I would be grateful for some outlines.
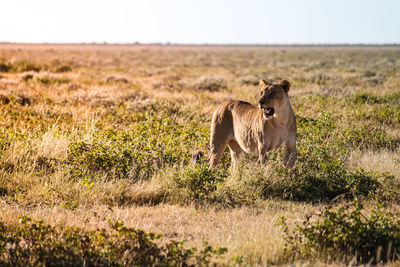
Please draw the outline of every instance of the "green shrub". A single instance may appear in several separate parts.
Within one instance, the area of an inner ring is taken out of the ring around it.
[[[379,96],[368,93],[358,93],[353,96],[350,98],[354,103],[359,104],[399,104],[400,102],[400,92],[395,92],[397,93],[387,94],[383,96]]]
[[[263,198],[273,197],[301,201],[325,201],[333,199],[340,195],[352,196],[353,194],[357,195],[368,196],[374,195],[382,186],[378,181],[379,176],[365,171],[361,169],[354,172],[348,171],[345,167],[344,162],[339,161],[323,152],[321,152],[317,155],[311,153],[304,156],[300,156],[295,168],[289,170],[278,164],[273,165],[273,173],[276,177],[272,183],[267,177],[259,181],[262,188]]]
[[[35,161],[35,168],[36,174],[40,175],[44,175],[54,173],[56,169],[56,167],[59,163],[59,160],[49,157],[39,156]]]
[[[172,241],[161,243],[161,236],[137,229],[125,227],[121,222],[110,221],[111,230],[99,230],[87,232],[75,227],[61,228],[47,225],[40,221],[32,222],[31,218],[21,217],[19,225],[15,228],[7,228],[0,221],[0,265],[11,266],[208,266],[213,257],[218,257],[227,252],[226,248],[213,248],[205,242],[202,250],[198,251],[194,248],[185,248],[184,241]]]
[[[13,141],[18,140],[26,140],[26,139],[28,135],[14,132],[10,132],[2,131],[4,132],[0,132],[0,156],[1,156],[3,152],[9,148]]]
[[[4,62],[0,62],[0,72],[9,72],[11,70],[12,66],[9,64]]]
[[[336,124],[331,114],[325,112],[321,114],[320,118],[317,120],[310,118],[303,117],[299,116],[296,117],[297,129],[298,136],[299,146],[304,147],[307,149],[313,144],[317,144],[322,145],[327,144],[332,134],[336,129]]]
[[[368,121],[370,125],[372,121],[381,125],[388,125],[395,126],[400,123],[400,104],[377,104],[379,105],[374,105],[373,109],[360,108],[357,110],[356,119],[361,120]],[[377,127],[371,126],[369,127],[373,129]]]
[[[369,77],[367,78],[372,77],[376,76],[376,72],[370,71],[369,72],[368,70],[364,72],[363,75],[365,77]]]
[[[379,129],[373,128],[362,128],[360,129],[345,129],[342,133],[342,140],[339,141],[343,147],[351,147],[363,149],[368,149],[375,150],[386,149],[393,150],[400,146],[400,138],[396,138],[391,136],[384,131]]]
[[[188,203],[193,202],[211,202],[215,201],[215,197],[213,194],[222,183],[223,183],[227,176],[227,174],[220,170],[214,169],[209,169],[207,165],[205,164],[200,165],[196,164],[193,169],[188,167],[182,174],[176,173],[174,180],[179,188],[185,192],[184,196],[184,202]]]
[[[113,177],[120,178],[127,177],[135,179],[144,178],[148,178],[156,171],[161,168],[181,163],[186,164],[190,161],[193,147],[202,140],[206,140],[206,132],[202,126],[196,121],[184,124],[175,122],[172,118],[165,116],[158,117],[150,114],[140,114],[136,116],[135,128],[130,131],[123,131],[107,130],[97,132],[91,142],[79,142],[73,143],[69,146],[67,163],[71,165],[73,172],[81,177],[85,172],[93,173],[100,172],[109,177]]]
[[[33,79],[34,76],[31,74],[26,74],[22,76],[21,79],[22,80],[26,82],[32,79]]]
[[[36,77],[36,79],[39,83],[47,85],[57,84],[56,85],[67,83],[68,83],[71,81],[67,78],[57,78],[46,76],[42,76],[44,77]]]
[[[126,175],[129,165],[125,163],[131,159],[124,156],[124,150],[119,154],[118,148],[118,144],[97,143],[89,144],[85,142],[80,142],[78,143],[72,143],[69,147],[68,162],[76,166],[75,172],[79,170],[79,165],[83,165],[81,169],[87,170],[91,172],[102,171],[114,173],[118,176]]]
[[[289,179],[293,177],[293,180],[287,184],[288,189],[281,192],[287,198],[297,200],[329,200],[335,198],[340,195],[352,193],[359,194],[366,196],[377,191],[375,189],[381,185],[370,175],[362,171],[362,172],[351,173],[343,172],[343,168],[336,170],[333,168],[334,164],[330,165],[323,163],[323,166],[329,166],[320,172],[314,168],[310,170],[306,167],[301,171],[291,177],[289,175]]]
[[[0,153],[4,151],[8,148],[11,143],[11,139],[9,135],[6,133],[0,133]]]
[[[299,255],[309,256],[320,254],[330,257],[336,261],[342,257],[348,261],[354,258],[361,262],[378,262],[398,259],[400,255],[396,253],[400,248],[400,222],[397,216],[391,213],[386,213],[380,204],[366,216],[363,207],[356,198],[352,204],[347,204],[338,208],[329,205],[322,210],[319,220],[311,221],[311,216],[308,216],[301,224],[297,224],[295,230],[290,230],[283,219],[280,223],[284,227],[286,242],[286,249],[294,250],[293,252]]]
[[[13,64],[4,62],[0,62],[0,72],[23,72],[30,71],[39,72],[41,69],[41,67],[23,60],[24,61],[20,61]]]
[[[13,70],[16,72],[23,72],[30,71],[39,72],[41,69],[42,68],[34,64],[23,60],[23,61],[18,62],[13,65]]]
[[[376,122],[380,124],[389,124],[395,126],[400,123],[400,93],[396,92],[397,93],[388,94],[381,96],[371,94],[367,93],[359,93],[349,98],[348,102],[351,108],[356,111],[355,119],[358,119],[371,122],[371,121]]]
[[[323,146],[327,146],[332,153],[338,153],[344,155],[346,151],[351,148],[366,149],[371,149],[375,150],[386,149],[395,150],[400,144],[400,139],[391,136],[384,131],[369,124],[362,124],[358,123],[356,126],[349,128],[344,128],[336,125],[336,123],[332,116],[328,113],[323,113],[318,120],[297,116],[298,134],[298,138],[300,150],[307,150],[312,146],[316,145],[318,147]],[[385,114],[385,110],[380,109],[374,116],[378,116],[383,117],[387,120],[388,117],[383,114]],[[379,115],[381,112],[383,115]]]
[[[71,67],[67,65],[64,65],[59,67],[56,69],[57,74],[58,73],[68,72],[72,71],[72,68]]]
[[[294,200],[327,200],[332,199],[342,194],[353,194],[367,196],[375,193],[381,186],[378,180],[379,175],[373,174],[360,169],[355,172],[349,171],[346,167],[347,155],[350,141],[353,142],[352,146],[359,147],[364,139],[356,140],[353,136],[349,137],[349,134],[333,135],[337,128],[335,123],[330,115],[326,113],[318,120],[310,119],[302,117],[297,117],[298,127],[298,160],[294,168],[290,170],[286,169],[279,163],[273,163],[273,175],[276,177],[273,183],[267,176],[259,181],[260,186],[264,187],[263,192],[264,197],[277,197]],[[386,140],[383,138],[382,144],[378,143],[380,145],[387,145]]]

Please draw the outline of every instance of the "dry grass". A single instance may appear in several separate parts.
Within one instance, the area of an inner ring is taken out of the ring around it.
[[[378,172],[387,172],[393,175],[399,179],[400,175],[400,151],[381,151],[377,152],[371,151],[354,151],[350,156],[348,163],[350,167],[355,169],[362,168],[369,171]]]
[[[104,131],[135,132],[141,124],[134,117],[141,112],[152,118],[170,118],[173,124],[186,126],[192,122],[206,133],[211,115],[216,106],[224,100],[235,98],[255,103],[258,95],[257,81],[261,78],[275,82],[285,78],[292,82],[290,94],[296,114],[304,118],[320,120],[322,114],[329,113],[339,129],[368,129],[377,128],[396,140],[400,138],[400,122],[396,116],[400,102],[369,103],[357,102],[356,94],[370,94],[382,98],[400,91],[400,49],[396,47],[247,47],[192,46],[18,45],[0,44],[0,60],[13,65],[16,71],[3,72],[0,76],[0,94],[9,98],[10,103],[0,102],[0,135],[5,134],[10,143],[0,143],[0,219],[10,226],[16,224],[21,214],[56,225],[72,225],[90,229],[106,227],[106,218],[112,218],[123,221],[125,225],[162,234],[168,239],[187,239],[189,245],[199,246],[205,238],[213,245],[227,246],[228,254],[219,262],[224,265],[233,264],[232,259],[241,259],[243,266],[292,265],[291,257],[283,251],[284,241],[281,228],[276,225],[278,216],[284,216],[291,225],[302,220],[306,214],[318,212],[324,203],[290,201],[266,197],[260,198],[248,205],[225,207],[208,203],[185,202],[173,179],[183,173],[185,161],[166,165],[146,178],[131,179],[132,172],[116,179],[111,170],[90,173],[82,179],[73,172],[78,162],[68,162],[72,146],[80,142],[106,145],[111,148],[119,142],[106,140]],[[387,172],[400,182],[400,153],[398,148],[380,147],[371,141],[376,147],[348,146],[345,156],[347,170],[363,169],[373,172]],[[221,190],[232,188],[239,194],[249,194],[249,186],[260,171],[249,161],[239,172],[229,175]],[[295,266],[342,266],[344,262],[322,259],[299,259],[294,260]],[[196,148],[190,137],[175,148],[182,153]],[[271,165],[264,171],[271,184],[280,183],[280,176],[272,175],[273,171]],[[204,148],[208,141],[202,131],[197,143]],[[326,137],[327,142],[335,139],[341,132],[337,129]],[[391,211],[399,211],[398,203],[390,203]],[[172,132],[159,138],[169,143]],[[39,70],[25,69],[27,61]],[[376,114],[385,107],[388,113]]]
[[[2,204],[1,210],[9,209],[7,214],[2,213],[1,220],[11,223],[17,223],[17,215],[28,215],[34,219],[40,219],[55,225],[67,225],[83,227],[89,230],[107,228],[106,218],[112,218],[123,221],[126,226],[133,227],[152,232],[163,233],[166,239],[186,239],[189,245],[200,246],[205,238],[213,245],[226,244],[229,250],[224,260],[228,264],[231,258],[241,255],[246,251],[244,261],[253,266],[283,263],[286,256],[282,254],[284,245],[280,229],[276,224],[280,215],[294,221],[305,214],[315,212],[319,207],[307,204],[297,204],[278,201],[270,201],[265,207],[251,208],[241,208],[225,210],[216,210],[212,208],[198,209],[192,206],[183,207],[178,205],[136,206],[123,208],[119,207],[110,207],[99,205],[92,207],[78,208],[72,211],[58,206],[50,207],[33,207],[29,211],[19,205],[11,206]]]

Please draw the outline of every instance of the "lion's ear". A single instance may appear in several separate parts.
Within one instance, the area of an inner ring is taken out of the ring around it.
[[[290,88],[290,82],[286,80],[281,80],[278,85],[282,87],[287,94]]]
[[[263,79],[262,78],[259,82],[261,88],[265,88],[263,87],[267,86],[268,83]]]

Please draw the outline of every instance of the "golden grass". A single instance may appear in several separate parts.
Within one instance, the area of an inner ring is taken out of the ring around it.
[[[18,216],[28,215],[33,219],[43,220],[53,225],[65,225],[78,226],[90,230],[107,228],[106,218],[112,218],[123,221],[126,226],[133,227],[152,232],[163,233],[166,239],[186,239],[189,246],[200,246],[206,238],[212,245],[226,244],[228,252],[224,261],[228,264],[230,258],[241,255],[246,251],[244,261],[248,264],[255,266],[269,264],[278,264],[284,262],[283,247],[283,241],[280,229],[276,224],[279,216],[284,216],[290,220],[294,221],[308,213],[318,210],[318,206],[306,204],[298,204],[276,201],[270,201],[265,207],[253,208],[241,208],[225,210],[216,210],[212,208],[198,209],[193,206],[165,205],[149,206],[111,207],[100,205],[93,207],[86,207],[69,210],[59,206],[47,207],[38,206],[29,208],[18,205],[9,205],[2,203],[0,209],[7,212],[2,212],[0,219],[8,223],[16,223]]]
[[[25,139],[15,139],[0,155],[2,181],[0,187],[6,189],[8,193],[0,197],[0,219],[8,224],[16,224],[20,215],[26,215],[53,225],[71,225],[89,229],[107,227],[106,218],[124,221],[124,225],[162,234],[167,238],[186,239],[189,245],[199,246],[205,238],[213,245],[227,246],[228,252],[221,264],[233,264],[231,258],[242,256],[243,266],[290,265],[289,256],[283,252],[284,241],[281,229],[276,224],[278,216],[284,216],[291,225],[303,219],[306,214],[317,212],[324,204],[266,199],[247,207],[222,208],[217,206],[181,205],[182,201],[171,197],[170,191],[176,190],[171,179],[176,172],[176,167],[166,168],[146,180],[132,181],[129,176],[119,180],[96,177],[95,183],[91,186],[71,177],[69,167],[59,166],[49,171],[42,160],[53,159],[61,162],[67,159],[69,144],[78,141],[92,142],[99,129],[133,130],[136,126],[124,120],[163,101],[190,111],[179,119],[185,121],[187,116],[209,118],[217,105],[225,100],[235,98],[255,103],[258,93],[257,80],[263,78],[274,82],[286,78],[292,81],[291,98],[297,115],[317,119],[325,109],[332,113],[337,124],[347,127],[363,123],[377,125],[392,137],[400,138],[400,124],[379,124],[371,118],[364,122],[354,116],[360,111],[347,106],[347,102],[339,103],[337,107],[318,102],[320,98],[353,96],[357,93],[370,93],[380,96],[398,92],[400,87],[398,47],[262,47],[164,46],[60,45],[14,45],[0,44],[0,59],[15,64],[25,60],[42,68],[38,73],[33,71],[0,73],[0,95],[17,98],[23,96],[32,100],[31,105],[0,104],[0,131],[25,134]],[[350,151],[347,164],[349,169],[362,168],[369,171],[388,172],[400,181],[400,150],[355,149]],[[247,176],[260,171],[247,161],[241,174],[233,174],[226,180],[226,187],[239,190]],[[195,90],[193,85],[204,77],[223,78],[228,88],[217,91]],[[320,259],[296,260],[294,266],[341,266],[345,263]],[[56,69],[63,65],[71,66],[72,72],[56,73]],[[376,106],[367,107],[364,111],[373,115]],[[377,73],[371,78],[364,75],[369,69]],[[26,82],[21,78],[29,73],[34,77]],[[393,211],[398,211],[399,205],[391,203]],[[48,85],[40,79],[49,79]],[[157,86],[168,82],[170,86]],[[12,165],[15,170],[6,169]]]
[[[398,179],[400,179],[400,170],[399,166],[400,162],[400,153],[397,149],[396,151],[353,151],[350,156],[348,164],[352,168],[362,168],[369,171],[376,172],[387,172],[393,175]]]

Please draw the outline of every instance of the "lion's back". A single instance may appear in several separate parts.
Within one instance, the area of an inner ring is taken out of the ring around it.
[[[227,140],[236,139],[240,144],[242,139],[248,139],[248,135],[252,132],[255,132],[250,128],[254,128],[254,119],[258,116],[257,113],[258,109],[249,103],[244,101],[236,100],[230,100],[224,102],[218,106],[214,113],[212,118],[211,129],[211,140],[215,143],[223,142]]]

